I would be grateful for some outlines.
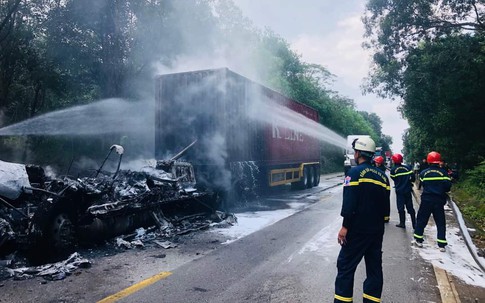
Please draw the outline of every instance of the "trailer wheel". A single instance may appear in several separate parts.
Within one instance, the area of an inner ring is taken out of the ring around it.
[[[308,182],[309,180],[308,173],[309,175],[308,168],[305,166],[303,170],[303,176],[302,174],[300,181],[296,184],[298,184],[298,189],[304,189],[308,188]]]
[[[314,179],[314,184],[313,184],[315,187],[319,185],[320,181],[320,170],[318,165],[317,165],[313,167],[314,171],[314,176],[313,181]]]
[[[56,200],[52,202],[45,201],[40,205],[33,218],[34,228],[41,232],[38,237],[34,240],[35,245],[32,245],[32,250],[29,254],[31,259],[34,263],[41,262],[54,262],[63,259],[72,253],[77,244],[76,233],[75,217],[73,208],[69,201],[64,201]]]
[[[304,168],[308,170],[308,175],[307,173],[308,179],[307,184],[307,188],[312,188],[314,185],[315,176],[313,167],[309,166]]]
[[[53,248],[60,252],[71,249],[75,244],[76,240],[75,233],[75,227],[69,215],[65,212],[61,212],[54,216],[52,223],[48,232],[48,238],[51,242]]]

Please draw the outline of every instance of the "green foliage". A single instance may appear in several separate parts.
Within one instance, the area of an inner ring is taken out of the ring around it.
[[[402,106],[403,115],[408,118],[411,128],[409,132],[407,147],[414,157],[425,154],[433,149],[439,151],[448,162],[459,162],[464,168],[469,168],[483,160],[482,152],[485,147],[482,131],[485,109],[482,105],[485,92],[485,83],[482,78],[485,73],[485,52],[481,51],[484,41],[483,37],[463,35],[444,38],[431,43],[422,44],[420,48],[410,51],[407,61],[408,65],[403,79],[406,89],[405,101]]]
[[[379,0],[368,0],[366,7],[367,12],[363,18],[366,30],[365,34],[368,39],[366,45],[374,50],[373,60],[375,65],[367,84],[367,89],[379,93],[383,96],[392,97],[398,96],[403,97],[406,92],[406,87],[402,82],[402,77],[406,67],[405,59],[408,51],[417,48],[421,43],[432,41],[437,38],[444,37],[465,31],[481,33],[485,32],[485,7],[473,1],[449,0],[451,1],[429,0],[401,1]]]
[[[460,206],[460,209],[464,215],[474,222],[483,230],[485,230],[485,160],[478,165],[478,166],[473,169],[466,171],[461,181],[457,185],[452,188],[453,197]]]
[[[328,144],[321,144],[321,161],[322,165],[321,169],[321,173],[325,174],[326,173],[339,172],[343,170],[343,158],[344,160],[342,149]]]
[[[483,160],[482,151],[485,147],[481,133],[485,111],[482,104],[485,87],[483,76],[485,72],[484,31],[485,6],[472,1],[445,1],[431,0],[405,1],[369,0],[367,4],[367,13],[364,19],[366,28],[367,46],[375,52],[373,58],[374,64],[366,88],[387,97],[397,97],[403,100],[400,107],[403,115],[409,122],[410,128],[404,136],[404,150],[408,159],[421,159],[432,150],[439,151],[448,162],[457,162],[465,168],[470,168]]]

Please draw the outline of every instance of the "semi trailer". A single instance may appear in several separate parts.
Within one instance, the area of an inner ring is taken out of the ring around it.
[[[241,194],[265,189],[284,184],[290,184],[295,188],[308,188],[319,185],[320,179],[320,142],[305,131],[304,125],[309,128],[319,122],[319,116],[316,110],[279,93],[226,68],[221,68],[159,75],[156,79],[156,100],[155,155],[160,158],[172,153],[188,143],[197,140],[195,146],[188,151],[184,160],[192,162],[198,178],[198,183],[218,189],[229,189]]]

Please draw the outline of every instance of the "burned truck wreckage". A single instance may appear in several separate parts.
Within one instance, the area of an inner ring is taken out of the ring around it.
[[[67,176],[56,178],[48,177],[41,166],[18,164],[0,161],[0,210],[0,256],[15,250],[31,252],[35,255],[47,251],[51,255],[68,254],[78,244],[97,242],[133,231],[137,228],[155,226],[163,228],[181,221],[181,218],[199,215],[203,215],[214,220],[222,220],[225,214],[215,211],[216,201],[210,192],[195,189],[196,182],[193,168],[190,163],[178,161],[182,153],[168,160],[158,161],[155,167],[145,167],[139,171],[119,170],[124,149],[118,145],[113,145],[105,160],[94,176],[76,178]],[[113,173],[107,173],[101,169],[113,150],[119,154],[118,169]]]

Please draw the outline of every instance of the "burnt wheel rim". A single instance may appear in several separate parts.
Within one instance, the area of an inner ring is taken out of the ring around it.
[[[52,231],[51,238],[52,238],[54,247],[58,249],[61,249],[72,246],[74,242],[74,227],[72,223],[67,214],[62,213],[55,217],[52,227]]]

